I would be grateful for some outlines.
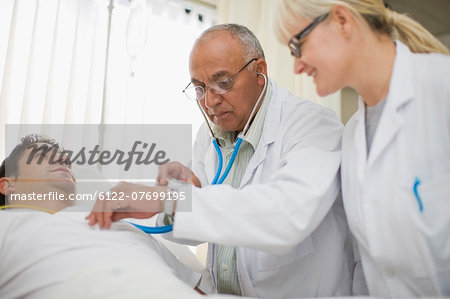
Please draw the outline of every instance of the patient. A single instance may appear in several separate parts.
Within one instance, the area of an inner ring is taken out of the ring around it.
[[[88,212],[82,213],[70,200],[29,200],[29,198],[58,193],[66,198],[76,192],[76,181],[67,157],[62,155],[58,145],[52,140],[36,135],[27,135],[22,141],[3,162],[0,168],[0,205],[7,205],[5,210],[0,212],[0,298],[140,298],[187,298],[200,296],[192,289],[201,276],[183,265],[162,245],[156,240],[125,222],[120,222],[113,225],[112,230],[102,230],[90,227],[84,219]],[[51,146],[51,151],[42,151],[29,160],[30,155],[36,145]],[[13,199],[18,196],[28,196],[28,200]],[[55,152],[57,159],[52,163],[51,156]]]

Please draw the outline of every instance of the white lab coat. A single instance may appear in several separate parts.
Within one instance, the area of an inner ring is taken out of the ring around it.
[[[350,237],[340,196],[339,169],[342,125],[333,112],[317,104],[297,98],[270,81],[272,94],[260,141],[243,177],[239,191],[227,185],[209,186],[215,174],[218,161],[208,130],[205,126],[200,129],[194,147],[193,171],[200,178],[203,188],[194,188],[192,198],[192,212],[176,212],[173,235],[178,238],[241,246],[237,250],[237,264],[242,295],[273,298],[350,295],[353,269],[352,241]],[[217,267],[214,246],[210,244],[207,263],[214,282]]]
[[[346,126],[343,139],[342,180],[344,203],[350,227],[359,244],[363,267],[370,294],[375,296],[403,298],[414,296],[436,296],[440,294],[450,295],[450,57],[436,54],[412,54],[405,45],[397,41],[397,52],[386,103],[368,157],[366,147],[364,106],[361,101],[359,109]],[[416,178],[420,180],[417,190],[423,206],[423,212],[420,212],[419,203],[414,193],[413,188]]]

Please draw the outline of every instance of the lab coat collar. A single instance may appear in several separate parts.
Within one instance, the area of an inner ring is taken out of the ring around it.
[[[254,170],[264,161],[266,156],[267,146],[275,141],[276,136],[279,125],[279,120],[281,116],[281,100],[278,99],[280,95],[279,88],[276,84],[272,84],[272,80],[270,78],[268,82],[271,91],[270,96],[270,100],[266,115],[261,138],[253,156],[250,160],[241,182],[241,187],[247,184],[252,176]],[[206,167],[206,175],[209,182],[212,182],[216,172],[217,166],[217,154],[211,142],[209,148],[206,154],[206,164],[211,166]],[[223,170],[227,165],[222,165]]]
[[[270,102],[271,96],[271,84],[267,83],[268,85],[266,89],[265,94],[261,102],[261,105],[258,112],[256,114],[253,121],[250,126],[246,134],[243,139],[243,143],[247,143],[255,150],[261,138],[262,133],[266,115],[268,110],[268,106]],[[235,132],[221,130],[218,126],[214,125],[213,130],[214,136],[220,140],[221,144],[226,145],[223,147],[234,147],[236,136]]]
[[[257,167],[265,160],[267,151],[269,145],[275,141],[279,127],[281,115],[281,96],[279,87],[275,84],[273,84],[270,78],[268,83],[271,89],[270,100],[260,141],[257,147],[253,156],[250,160],[241,182],[240,187],[244,187],[249,182],[253,175]]]
[[[268,83],[270,87],[269,88],[271,91],[271,97],[267,111],[266,117],[261,138],[260,143],[265,147],[271,143],[275,141],[279,127],[281,115],[281,98],[280,89],[278,85],[272,83],[270,78]]]
[[[403,120],[401,115],[399,112],[400,108],[409,102],[413,98],[414,94],[412,59],[412,54],[407,47],[399,41],[396,41],[396,55],[389,90],[386,101],[386,105],[380,119],[367,162],[369,167],[383,151],[394,138],[403,124]]]

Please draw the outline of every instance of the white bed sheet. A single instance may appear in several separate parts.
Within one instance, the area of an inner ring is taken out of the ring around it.
[[[91,228],[84,219],[88,212],[62,212],[52,215],[43,212],[13,210],[0,212],[0,298],[57,298],[53,294],[63,292],[65,298],[76,296],[78,291],[89,292],[97,299],[115,292],[119,294],[117,298],[142,298],[137,296],[153,290],[160,295],[153,298],[162,298],[163,293],[173,293],[169,298],[176,298],[175,294],[197,295],[192,289],[201,275],[192,271],[181,263],[163,246],[156,240],[127,223],[121,222],[113,224],[111,230],[101,230],[97,227]],[[126,297],[122,292],[133,292]]]

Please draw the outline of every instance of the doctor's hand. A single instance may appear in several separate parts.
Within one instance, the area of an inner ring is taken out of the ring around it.
[[[197,177],[190,169],[178,162],[169,162],[164,164],[159,167],[159,171],[157,179],[157,183],[160,185],[167,185],[169,179],[175,179],[180,180],[184,182],[190,183],[197,187],[201,188],[201,183]]]
[[[164,201],[162,200],[167,191],[167,187],[161,186],[152,187],[125,182],[121,182],[109,191],[99,195],[95,204],[90,214],[84,218],[89,221],[90,226],[98,224],[100,228],[110,228],[112,222],[125,218],[133,218],[144,219],[152,217],[164,210]],[[108,199],[107,195],[113,197]]]

